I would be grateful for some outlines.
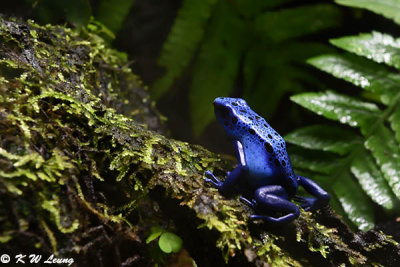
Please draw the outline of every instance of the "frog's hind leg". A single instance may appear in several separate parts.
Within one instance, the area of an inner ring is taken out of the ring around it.
[[[304,197],[298,196],[294,197],[294,200],[302,203],[301,205],[306,211],[318,209],[328,204],[328,203],[330,199],[330,195],[315,182],[312,180],[308,178],[301,176],[297,176],[299,180],[299,185],[300,185],[310,194],[314,196],[315,197]]]
[[[266,186],[260,188],[255,191],[254,198],[257,204],[257,209],[264,210],[269,210],[279,212],[286,214],[280,217],[275,218],[270,216],[262,215],[251,215],[250,218],[255,219],[262,219],[272,224],[283,224],[288,223],[292,221],[298,217],[300,213],[299,208],[294,204],[288,200],[288,195],[286,191],[282,186],[276,185],[272,185]]]

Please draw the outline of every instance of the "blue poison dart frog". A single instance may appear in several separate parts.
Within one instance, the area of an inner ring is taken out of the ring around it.
[[[300,204],[306,211],[318,209],[328,204],[330,198],[329,194],[311,179],[297,175],[293,171],[284,140],[265,120],[254,112],[243,99],[235,98],[220,97],[215,99],[214,106],[216,116],[233,142],[238,160],[238,164],[232,171],[227,173],[226,179],[222,182],[209,170],[205,172],[206,182],[212,183],[222,195],[227,196],[237,193],[243,194],[240,199],[255,210],[256,214],[249,216],[253,219],[262,219],[272,224],[282,224],[290,222],[298,217],[300,213],[298,206],[290,201],[292,199]],[[297,190],[300,184],[312,197],[296,196]]]

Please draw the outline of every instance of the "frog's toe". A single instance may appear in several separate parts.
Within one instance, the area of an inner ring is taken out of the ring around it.
[[[205,175],[207,178],[206,177],[205,182],[210,183],[212,183],[215,187],[219,189],[220,187],[221,189],[222,183],[218,178],[214,177],[216,176],[209,170],[208,169],[205,173]]]
[[[218,181],[214,181],[213,179],[208,179],[208,178],[204,180],[208,183],[214,184],[213,185],[218,189],[220,189],[222,186],[222,182]]]
[[[304,198],[304,202],[300,205],[305,211],[308,211],[315,208],[315,205],[316,199],[311,197],[302,197]]]
[[[242,196],[240,196],[240,200],[247,205],[254,209],[255,209],[256,205],[255,200],[250,201],[250,200]]]
[[[306,202],[305,197],[299,196],[295,196],[294,195],[293,200],[297,202],[304,203]]]
[[[215,176],[210,170],[207,170],[205,173],[205,175],[208,179],[205,180],[211,180],[215,182],[219,181]]]
[[[306,211],[308,211],[314,208],[316,199],[312,197],[308,197],[297,196],[293,197],[293,199],[294,201],[302,203],[299,205]]]

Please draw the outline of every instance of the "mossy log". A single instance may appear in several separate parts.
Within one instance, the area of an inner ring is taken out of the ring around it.
[[[18,254],[22,252],[49,254],[74,258],[76,265],[119,266],[149,266],[160,260],[152,253],[154,244],[145,242],[151,226],[159,225],[182,236],[184,246],[199,266],[220,266],[227,263],[231,266],[338,266],[342,264],[400,266],[399,244],[379,231],[353,232],[329,207],[314,213],[302,211],[300,217],[292,223],[278,228],[266,225],[262,222],[247,220],[252,211],[235,198],[224,198],[214,188],[204,183],[204,173],[208,168],[221,177],[236,163],[210,152],[202,147],[170,139],[162,135],[162,118],[154,108],[146,89],[131,71],[123,54],[109,48],[100,36],[102,28],[93,23],[88,29],[74,30],[60,26],[40,26],[31,21],[0,18],[0,253]]]

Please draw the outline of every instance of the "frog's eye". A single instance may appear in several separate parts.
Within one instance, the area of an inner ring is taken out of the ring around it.
[[[284,160],[282,160],[281,163],[285,168],[286,165],[286,161]]]
[[[222,106],[218,105],[217,107],[216,105],[216,110],[221,117],[226,119],[229,118],[230,112],[229,108],[225,107],[227,106]]]
[[[238,118],[236,117],[232,117],[232,123],[235,124],[238,122]]]
[[[256,131],[255,133],[255,130],[250,128],[249,130],[248,130],[250,134],[255,135]]]

